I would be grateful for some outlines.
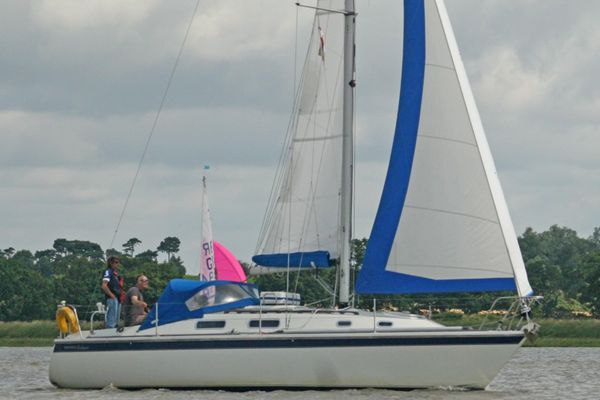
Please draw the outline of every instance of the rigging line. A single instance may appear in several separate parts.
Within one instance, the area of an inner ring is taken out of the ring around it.
[[[298,37],[299,15],[299,9],[297,6],[295,10],[296,11],[295,26],[295,35],[294,58],[294,67],[293,90],[293,102],[292,106],[294,106],[295,100],[295,95],[297,92],[297,87],[296,89],[297,81],[297,64],[298,42]]]
[[[327,107],[313,103],[311,108],[309,121],[312,126],[312,132],[319,130],[325,131],[325,136],[315,138],[314,133],[312,138],[293,139],[293,143],[304,142],[312,142],[311,161],[309,164],[311,169],[311,186],[309,189],[308,201],[305,208],[305,217],[300,231],[302,239],[307,231],[310,221],[311,215],[314,215],[314,219],[315,229],[317,233],[317,246],[320,247],[318,218],[316,218],[316,207],[315,209],[317,191],[319,186],[319,174],[315,176],[315,164],[317,172],[321,170],[325,157],[325,153],[326,149],[325,145],[321,146],[320,156],[318,162],[316,160],[317,150],[315,141],[342,137],[342,135],[334,135],[328,136],[331,130],[332,120],[332,113],[340,109],[332,104],[326,104]],[[320,73],[317,82],[317,87],[322,89],[325,93],[325,97],[331,103],[335,103],[335,97],[331,95],[337,93],[336,87],[339,87],[339,65],[338,68],[338,73],[334,80],[333,90],[329,91],[329,87],[326,73]],[[315,116],[320,114],[326,114],[327,118],[324,124],[319,122]],[[325,18],[325,26],[329,26],[330,15]],[[315,22],[320,26],[320,18],[315,15]],[[324,67],[324,60],[319,70],[323,71]],[[311,49],[314,42],[311,39]],[[313,33],[311,36],[315,33],[313,24]]]
[[[345,10],[336,10],[324,8],[305,5],[301,4],[300,2],[296,2],[296,6],[301,7],[308,8],[316,10],[316,15],[331,13],[334,13],[346,15],[356,15],[356,13],[354,12],[349,12]]]
[[[197,0],[193,13],[188,25],[182,42],[174,64],[167,82],[164,92],[151,128],[142,153],[127,196],[110,243],[109,248],[113,248],[113,244],[126,211],[129,201],[131,197],[144,160],[163,108],[178,65],[190,32],[191,27],[199,6],[200,0]]]
[[[293,89],[294,97],[294,104],[296,101],[296,96],[297,90],[296,86],[297,76],[297,64],[298,42],[298,29],[299,7],[296,7],[295,33],[294,56],[294,85]],[[291,238],[291,222],[292,202],[290,201],[289,211],[290,215],[288,221],[288,246],[287,244],[288,252],[288,259],[286,275],[287,275],[286,296],[286,305],[287,307],[287,299],[289,290],[290,278],[290,258],[291,246],[290,242]],[[295,293],[298,285],[299,276],[299,272],[302,261],[300,261],[299,269],[297,274],[297,278],[296,282],[294,286],[294,291]],[[287,308],[286,309],[286,322],[289,323],[288,319]],[[291,145],[294,141],[293,136],[291,138]],[[291,105],[295,108],[295,104]]]
[[[273,185],[269,194],[266,208],[260,230],[258,241],[256,245],[255,254],[259,254],[264,245],[266,235],[269,231],[268,225],[277,209],[278,201],[278,197],[276,197],[285,181],[289,160],[287,157],[291,147],[295,129],[297,129],[298,115],[298,105],[301,99],[303,83],[305,78],[305,72],[308,61],[308,56],[312,48],[310,44],[307,49],[304,63],[299,82],[297,82],[297,89],[295,88],[295,95],[291,113],[286,131],[286,135],[283,141],[277,165],[277,170]],[[312,26],[310,43],[313,43],[314,25]],[[297,39],[296,41],[296,47],[298,47]],[[296,59],[294,68],[296,68]]]
[[[264,245],[265,239],[269,230],[269,224],[277,210],[278,200],[277,194],[281,192],[282,186],[286,183],[285,180],[287,176],[287,166],[289,161],[287,158],[288,153],[292,144],[293,133],[297,126],[298,111],[296,105],[299,104],[301,91],[294,89],[294,100],[284,139],[282,143],[280,154],[277,164],[276,174],[267,201],[267,207],[264,214],[262,223],[259,232],[259,236],[255,250],[255,254],[259,254],[261,250],[264,250]],[[303,85],[304,75],[304,68],[298,84],[298,89]]]

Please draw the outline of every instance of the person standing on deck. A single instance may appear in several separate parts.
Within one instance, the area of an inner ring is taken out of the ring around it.
[[[120,307],[123,300],[123,278],[119,276],[118,272],[120,265],[120,261],[118,257],[112,256],[107,259],[107,268],[104,272],[101,287],[105,295],[107,309],[106,316],[106,328],[117,328],[120,312]]]

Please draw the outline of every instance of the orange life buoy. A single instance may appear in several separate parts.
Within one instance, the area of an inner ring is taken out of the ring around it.
[[[80,331],[80,328],[77,316],[75,310],[70,306],[62,306],[64,307],[59,307],[56,313],[56,321],[59,331],[63,334],[72,333],[76,333]]]

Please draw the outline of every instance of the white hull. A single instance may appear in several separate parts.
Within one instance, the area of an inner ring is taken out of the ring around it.
[[[279,332],[245,333],[222,335],[181,335],[165,334],[144,336],[123,334],[110,337],[93,336],[57,340],[50,367],[50,380],[55,386],[73,388],[101,388],[111,384],[123,388],[169,387],[234,389],[243,388],[416,388],[443,386],[485,388],[518,348],[524,338],[521,331],[473,331],[445,328],[428,320],[416,318],[403,320],[406,330],[366,332],[331,332],[302,334]],[[322,325],[338,320],[350,318],[355,325],[375,320],[367,315],[329,315],[318,321]],[[401,321],[387,316],[385,320]]]

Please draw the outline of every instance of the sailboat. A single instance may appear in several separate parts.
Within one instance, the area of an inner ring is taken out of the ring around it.
[[[402,75],[396,128],[385,185],[355,289],[356,294],[386,294],[513,290],[521,324],[507,329],[481,330],[445,326],[419,315],[381,310],[354,309],[350,278],[350,240],[352,236],[353,192],[354,30],[357,16],[353,0],[320,0],[316,3],[311,37],[289,129],[285,155],[276,180],[255,256],[253,273],[327,268],[339,263],[337,307],[322,309],[293,304],[286,292],[281,303],[264,303],[255,285],[228,281],[172,281],[141,325],[118,330],[66,331],[55,342],[50,368],[50,381],[58,387],[99,388],[109,385],[126,388],[169,387],[236,389],[277,388],[404,388],[453,387],[485,388],[537,326],[528,319],[528,308],[532,293],[502,191],[443,1],[439,0],[405,0]]]

